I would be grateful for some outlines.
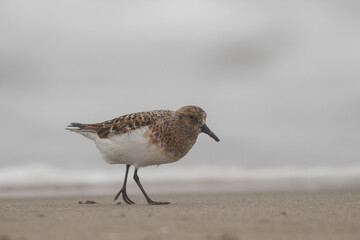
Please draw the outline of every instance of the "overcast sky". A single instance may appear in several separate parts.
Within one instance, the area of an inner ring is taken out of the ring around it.
[[[81,167],[81,162],[88,161],[90,166],[98,166],[100,155],[89,140],[64,130],[69,122],[99,122],[132,112],[157,109],[176,109],[184,105],[199,105],[207,111],[209,126],[222,141],[218,144],[206,135],[201,135],[197,144],[187,157],[185,165],[194,161],[199,165],[209,163],[252,167],[293,166],[326,166],[357,165],[360,158],[360,27],[360,4],[356,1],[220,1],[88,1],[81,0],[63,1],[19,1],[3,0],[0,4],[0,101],[1,114],[0,166],[39,162],[54,165]]]

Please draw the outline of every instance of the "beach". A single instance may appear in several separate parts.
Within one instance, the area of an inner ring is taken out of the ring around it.
[[[277,191],[222,193],[191,193],[159,194],[151,196],[156,201],[171,201],[169,205],[152,206],[148,205],[142,195],[131,195],[136,205],[117,204],[111,195],[44,197],[17,199],[6,198],[0,199],[0,240],[6,240],[85,239],[89,240],[96,239],[140,239],[144,240],[167,239],[237,240],[244,239],[317,239],[360,239],[360,189],[348,189],[334,190],[316,191]]]

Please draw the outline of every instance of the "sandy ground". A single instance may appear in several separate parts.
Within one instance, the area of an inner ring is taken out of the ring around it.
[[[266,239],[270,240],[291,239],[328,239],[360,239],[360,190],[319,191],[317,192],[274,192],[252,193],[158,195],[152,196],[154,200],[171,200],[171,205],[155,206],[148,206],[141,195],[131,197],[139,204],[129,206],[123,203],[119,205],[112,201],[112,196],[101,196],[48,198],[0,199],[0,240],[25,240],[30,239],[37,240],[78,239],[95,240],[106,239],[112,240],[121,239],[140,239],[144,240],[167,239],[196,239],[215,240]],[[79,204],[79,201],[85,202],[87,200],[96,201],[96,204]]]

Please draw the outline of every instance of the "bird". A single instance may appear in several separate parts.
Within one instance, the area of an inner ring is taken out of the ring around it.
[[[208,135],[217,142],[221,141],[209,128],[206,124],[206,120],[207,114],[201,107],[189,105],[181,107],[175,111],[169,110],[158,110],[133,113],[125,115],[103,122],[90,124],[82,123],[72,123],[65,129],[80,134],[94,141],[104,160],[111,164],[126,164],[125,177],[121,188],[114,198],[115,202],[121,194],[125,203],[130,204],[136,203],[129,198],[126,188],[128,175],[130,166],[134,166],[134,173],[133,178],[149,204],[154,205],[169,204],[169,202],[160,202],[154,201],[148,196],[141,183],[138,174],[139,168],[148,166],[165,164],[176,162],[185,156],[194,145],[200,132]]]

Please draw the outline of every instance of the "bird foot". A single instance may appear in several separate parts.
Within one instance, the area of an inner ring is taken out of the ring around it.
[[[122,197],[125,203],[129,204],[133,204],[136,202],[134,202],[129,198],[127,194],[126,189],[122,188],[117,194],[114,198],[114,201],[116,201],[122,192]]]
[[[158,202],[150,200],[149,202],[148,200],[149,205],[166,205],[171,203],[169,202]]]

